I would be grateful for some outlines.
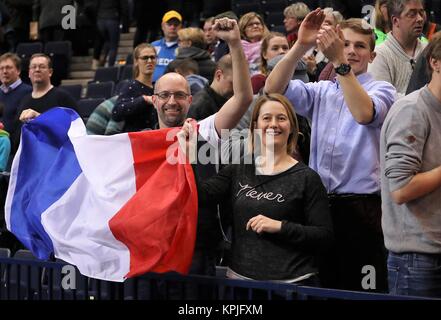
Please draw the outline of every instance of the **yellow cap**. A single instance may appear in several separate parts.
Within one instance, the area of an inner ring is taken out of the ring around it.
[[[172,19],[174,18],[180,20],[178,21],[182,22],[182,16],[176,11],[173,10],[166,12],[163,17],[162,22],[167,22]]]

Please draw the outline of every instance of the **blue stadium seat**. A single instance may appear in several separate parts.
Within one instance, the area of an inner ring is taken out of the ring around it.
[[[122,80],[116,84],[115,88],[114,89],[113,95],[120,95],[122,90],[129,84],[131,80],[127,79],[126,80]]]
[[[43,51],[43,44],[40,42],[30,42],[28,43],[19,43],[17,46],[16,50],[16,54],[20,57],[21,61],[21,72],[20,76],[23,82],[28,83],[29,85],[30,81],[28,74],[29,70],[29,64],[30,58],[33,54],[38,53],[42,53]]]
[[[133,65],[131,64],[127,65],[127,64],[123,66],[122,67],[120,78],[119,80],[125,80],[129,79],[129,80],[133,78]]]
[[[113,94],[114,90],[114,86],[115,86],[113,81],[108,81],[106,82],[93,82],[88,84],[87,87],[86,98],[104,98],[106,99],[110,98]]]
[[[262,10],[266,15],[270,13],[270,12],[279,11],[283,11],[288,6],[288,2],[283,0],[263,0],[261,3],[261,8]]]
[[[51,57],[53,68],[53,74],[51,78],[52,85],[58,86],[61,82],[62,79],[66,79],[68,76],[70,67],[70,63],[72,52],[72,45],[70,41],[51,41],[46,43],[44,50],[45,53]]]
[[[131,53],[129,53],[126,58],[126,65],[133,64],[133,54]]]
[[[104,98],[94,98],[96,99],[91,98],[87,98],[85,99],[80,99],[77,104],[78,106],[78,111],[80,115],[85,122],[86,123],[88,118],[97,106],[105,100]]]
[[[97,69],[94,77],[93,82],[103,82],[112,81],[115,83],[117,83],[119,79],[120,70],[120,66],[115,66],[111,67],[102,67]]]
[[[238,17],[240,17],[246,13],[253,11],[254,12],[260,13],[261,11],[261,4],[259,0],[234,0],[236,1],[232,1],[232,10],[235,12]]]
[[[282,11],[279,11],[275,12],[271,12],[268,14],[267,14],[265,18],[265,22],[269,29],[273,29],[276,26],[281,25],[283,24],[284,16],[283,12]]]
[[[82,89],[82,85],[80,84],[77,84],[73,85],[60,85],[59,88],[69,93],[75,101],[77,101],[82,98],[81,97]]]

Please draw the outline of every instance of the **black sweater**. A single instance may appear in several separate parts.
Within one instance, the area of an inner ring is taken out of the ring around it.
[[[116,121],[125,121],[125,126],[122,132],[134,132],[146,129],[151,129],[155,128],[158,122],[157,113],[153,105],[148,104],[144,99],[142,95],[153,96],[153,89],[136,80],[131,80],[121,91],[121,93],[117,100],[112,112],[112,119]]]
[[[329,212],[327,194],[318,174],[300,162],[287,171],[274,176],[255,175],[255,165],[230,165],[221,170],[218,175],[204,181],[198,181],[199,201],[203,203],[219,201],[227,194],[232,201],[233,211],[233,236],[231,269],[244,276],[258,280],[272,280],[293,279],[306,274],[318,272],[316,257],[318,253],[329,247],[333,240],[333,233],[332,224]],[[282,230],[276,234],[264,233],[260,235],[251,230],[246,231],[246,225],[249,219],[260,214],[264,215],[272,219],[282,221]]]

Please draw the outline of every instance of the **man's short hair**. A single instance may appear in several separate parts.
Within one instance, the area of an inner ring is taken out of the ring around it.
[[[427,67],[430,75],[434,72],[430,64],[430,60],[433,59],[437,60],[441,60],[441,31],[435,33],[432,38],[427,47],[426,50]]]
[[[340,28],[341,30],[346,29],[350,29],[355,32],[361,34],[370,36],[369,43],[371,51],[372,53],[375,49],[375,43],[376,39],[374,30],[372,27],[366,20],[358,18],[350,18],[350,19],[342,21],[340,24]]]
[[[225,73],[226,72],[228,72],[232,70],[232,58],[230,54],[227,54],[222,57],[222,58],[218,60],[217,64],[216,69],[218,69]]]
[[[174,68],[177,72],[183,74],[199,74],[199,67],[197,62],[193,59],[189,58],[184,58],[186,59],[178,59],[173,61],[177,63],[176,64]]]
[[[14,64],[18,71],[21,71],[21,59],[17,55],[13,53],[7,52],[0,56],[0,62],[2,62],[8,59],[12,60]]]
[[[283,12],[286,17],[294,17],[299,20],[303,20],[310,11],[309,7],[304,3],[302,2],[297,2],[292,4],[285,8]]]
[[[48,63],[48,66],[51,70],[52,68],[52,61],[50,57],[46,54],[42,53],[36,53],[32,55],[29,61],[29,65],[33,59],[38,57],[42,57],[46,58],[46,59]]]
[[[389,20],[390,25],[392,25],[392,16],[398,17],[401,16],[402,12],[404,11],[405,7],[409,2],[413,1],[420,2],[424,7],[424,1],[422,0],[388,0],[387,3],[387,8]]]

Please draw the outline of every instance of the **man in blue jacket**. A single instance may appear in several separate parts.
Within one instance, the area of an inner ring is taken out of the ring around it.
[[[153,76],[153,82],[155,82],[163,75],[166,68],[169,63],[175,59],[176,55],[176,50],[178,47],[178,31],[182,26],[182,17],[177,11],[172,10],[165,13],[163,17],[161,26],[164,34],[164,37],[159,40],[153,42],[152,44],[155,48],[157,53],[157,62]]]

